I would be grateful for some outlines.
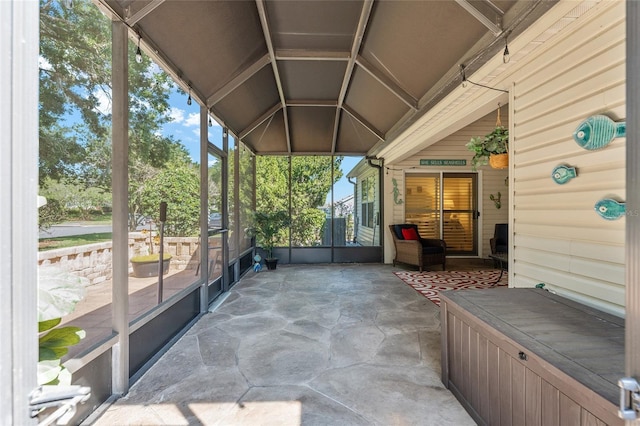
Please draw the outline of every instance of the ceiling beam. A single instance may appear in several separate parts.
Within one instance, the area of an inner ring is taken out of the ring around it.
[[[337,100],[290,100],[285,104],[289,107],[333,107],[333,108],[337,107]]]
[[[207,107],[209,108],[219,102],[225,97],[249,79],[264,67],[271,62],[271,58],[269,54],[266,54],[249,66],[232,79],[216,92],[207,99]]]
[[[279,95],[282,109],[283,109],[285,133],[288,151],[291,153],[291,143],[290,130],[285,98],[281,80],[278,69],[272,37],[271,30],[269,24],[264,0],[256,0],[256,4],[262,27],[274,75],[275,82]]]
[[[238,138],[241,139],[245,137],[276,113],[278,111],[283,108],[280,103],[274,105],[268,110],[255,120],[248,126],[238,134]]]
[[[346,94],[353,76],[353,72],[355,67],[355,60],[360,51],[363,39],[373,6],[373,0],[364,0],[357,28],[355,32],[350,54],[340,91],[338,99],[336,115],[334,126],[332,145],[332,153],[334,153],[336,148],[340,115],[340,108],[342,108]]]
[[[349,52],[333,51],[321,51],[297,49],[282,49],[276,51],[276,60],[304,60],[311,61],[315,60],[330,61],[346,61],[350,59],[350,55]]]
[[[346,112],[362,125],[370,132],[374,135],[381,140],[384,140],[384,134],[355,111],[346,105],[343,105],[342,109]]]
[[[355,62],[364,70],[406,104],[416,112],[418,109],[418,100],[416,99],[401,87],[397,83],[382,72],[360,55],[358,55]]]
[[[485,4],[477,2],[471,3],[470,0],[455,0],[458,4],[492,32],[496,37],[502,33],[502,19],[503,13],[488,0]],[[483,10],[482,11],[476,6],[480,6]]]
[[[125,23],[130,27],[134,25],[166,1],[164,0],[156,0],[150,2],[132,16],[126,18]],[[130,7],[129,5],[127,9],[127,14],[129,13]]]

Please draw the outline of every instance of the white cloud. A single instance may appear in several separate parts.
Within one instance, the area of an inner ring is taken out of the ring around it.
[[[199,139],[200,135],[200,129],[198,128],[199,129],[194,129],[193,132]]]
[[[184,125],[189,127],[194,126],[199,126],[200,122],[200,114],[198,113],[190,113],[186,119],[185,120]]]
[[[181,123],[185,120],[184,114],[184,110],[175,107],[171,107],[171,109],[169,115],[174,123]]]

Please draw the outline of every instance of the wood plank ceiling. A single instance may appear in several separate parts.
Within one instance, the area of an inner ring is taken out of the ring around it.
[[[551,7],[554,1],[462,0],[436,1],[278,0],[234,1],[146,0],[95,0],[103,10],[127,24],[133,41],[141,40],[141,46],[169,72],[220,122],[257,154],[276,154],[365,155],[391,141],[461,82],[459,66],[465,64],[468,77],[492,56],[504,49],[506,38],[516,36]]]

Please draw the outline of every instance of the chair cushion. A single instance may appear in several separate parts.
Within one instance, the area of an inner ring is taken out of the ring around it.
[[[403,237],[403,239],[408,240],[419,240],[419,236],[414,228],[404,228],[401,230]]]
[[[422,249],[423,254],[436,254],[443,253],[444,250],[443,247],[429,246],[423,246]]]

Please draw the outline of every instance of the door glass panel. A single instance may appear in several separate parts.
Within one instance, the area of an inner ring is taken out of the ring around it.
[[[405,219],[407,223],[412,223],[418,225],[419,235],[424,238],[441,238],[440,227],[440,173],[417,173],[415,174],[407,174],[405,180],[405,192],[406,196],[405,209]]]
[[[405,175],[405,214],[406,222],[417,224],[421,238],[443,238],[447,244],[447,253],[456,255],[477,255],[477,173],[414,173]]]
[[[223,259],[222,252],[222,239],[224,234],[218,232],[222,227],[222,166],[223,162],[221,157],[211,152],[208,153],[208,254],[208,265],[209,271],[208,282],[210,283],[220,277],[223,269],[222,266]]]
[[[476,227],[475,221],[476,179],[476,174],[453,174],[445,173],[443,177],[444,186],[443,189],[443,197],[444,201],[443,210],[444,223],[443,230],[444,239],[447,244],[447,251],[452,253],[469,254],[475,254],[476,248],[475,240],[474,236]]]

